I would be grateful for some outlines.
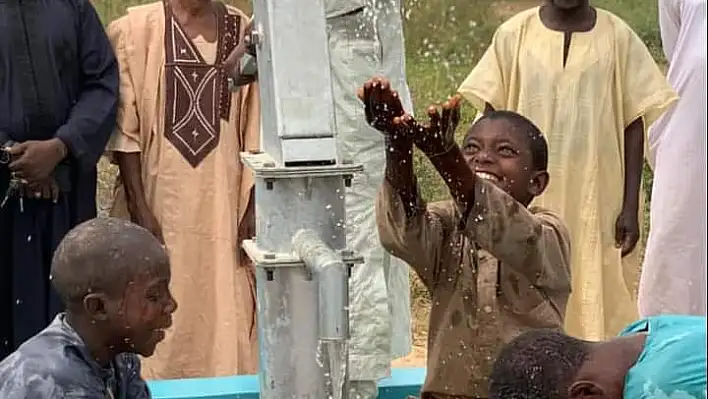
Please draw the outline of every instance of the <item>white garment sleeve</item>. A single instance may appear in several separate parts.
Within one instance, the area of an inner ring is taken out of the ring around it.
[[[681,24],[681,6],[682,0],[659,0],[659,20],[663,50],[668,62],[672,61],[673,56],[679,36]]]

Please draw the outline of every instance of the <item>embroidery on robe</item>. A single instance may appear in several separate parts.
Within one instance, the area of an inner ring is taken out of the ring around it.
[[[165,136],[192,167],[197,167],[218,145],[220,138],[220,119],[228,119],[231,106],[231,94],[228,89],[227,74],[222,64],[237,44],[240,31],[240,18],[229,13],[223,3],[217,3],[217,51],[215,65],[207,64],[194,44],[186,34],[173,14],[170,6],[165,1],[165,82],[166,86],[165,117]]]

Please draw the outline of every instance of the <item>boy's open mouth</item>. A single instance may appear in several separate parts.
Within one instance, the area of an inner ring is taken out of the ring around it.
[[[159,341],[163,340],[166,336],[166,330],[164,329],[157,329],[153,331],[157,337]]]
[[[484,171],[475,171],[476,176],[482,179],[491,181],[496,182],[498,182],[502,180],[497,176],[491,173]]]
[[[158,340],[161,340],[165,338],[166,334],[166,330],[170,328],[172,324],[172,323],[171,319],[169,322],[163,324],[163,326],[159,328],[154,328],[153,332],[158,338]]]

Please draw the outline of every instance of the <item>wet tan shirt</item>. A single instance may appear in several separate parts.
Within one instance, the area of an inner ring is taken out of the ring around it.
[[[539,208],[528,209],[491,183],[478,179],[474,205],[465,221],[453,200],[426,205],[418,195],[414,216],[408,217],[398,194],[388,182],[384,182],[377,201],[377,216],[380,238],[385,248],[411,265],[430,292],[432,301],[429,328],[427,374],[421,398],[464,398],[487,397],[488,380],[493,361],[501,347],[526,329],[539,328],[562,328],[566,304],[570,293],[570,238],[564,223],[552,212]]]

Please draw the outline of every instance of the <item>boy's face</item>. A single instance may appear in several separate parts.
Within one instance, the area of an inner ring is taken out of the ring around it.
[[[124,351],[137,353],[143,356],[151,356],[154,352],[157,344],[165,338],[165,332],[172,324],[172,315],[178,306],[169,289],[170,277],[169,263],[165,263],[148,268],[150,272],[142,273],[136,276],[128,285],[123,298],[107,308],[114,310],[109,316],[111,328],[114,332],[114,336],[119,342],[115,345],[120,345]]]
[[[492,182],[505,191],[518,201],[526,205],[536,196],[542,193],[546,186],[549,177],[545,171],[534,171],[533,160],[526,132],[516,132],[517,127],[503,119],[484,119],[478,122],[466,137],[466,141],[463,145],[463,154],[470,168],[474,170],[478,177]]]

